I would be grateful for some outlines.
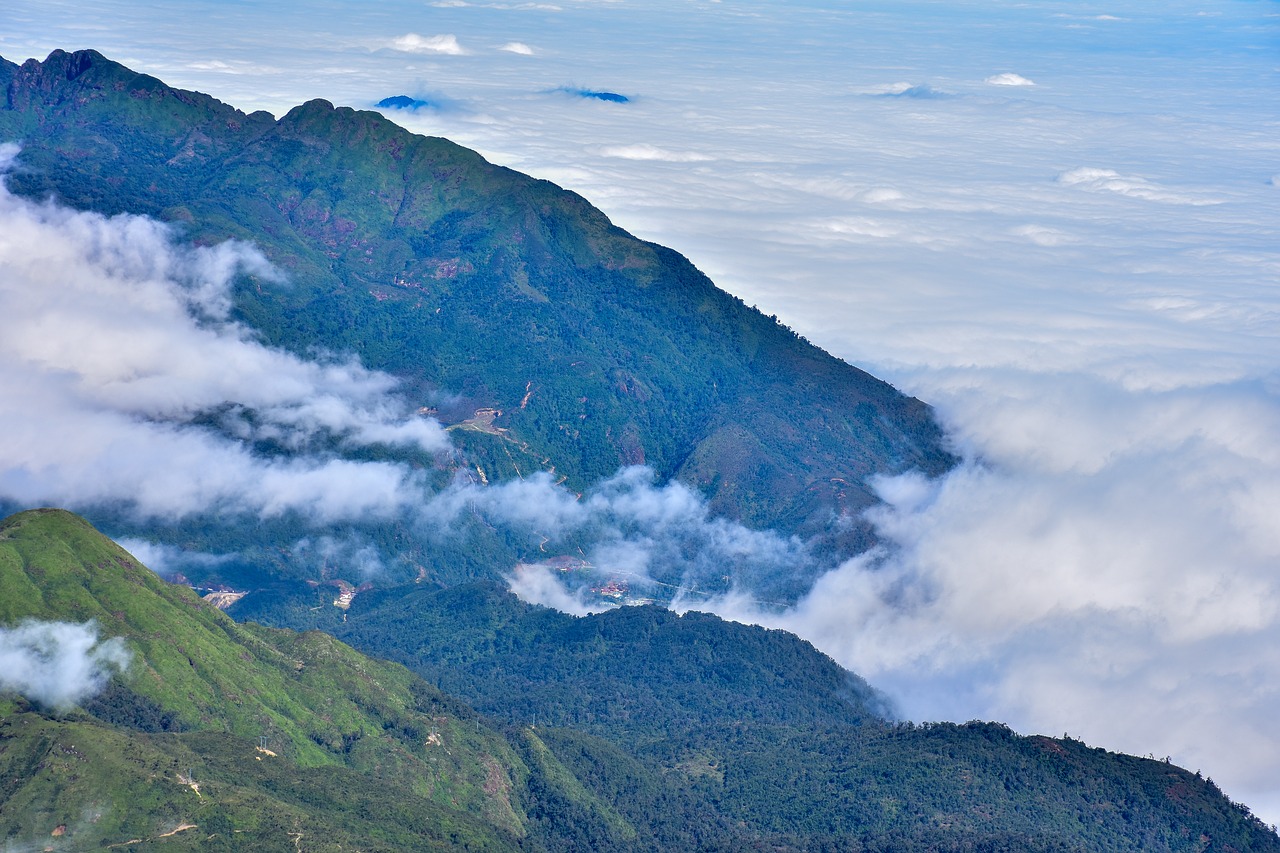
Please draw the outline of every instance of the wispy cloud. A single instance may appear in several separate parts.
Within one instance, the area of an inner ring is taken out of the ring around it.
[[[1018,74],[1009,72],[1005,72],[986,78],[985,82],[990,85],[1021,87],[1036,86],[1034,82]]]
[[[707,155],[696,152],[679,152],[671,151],[645,143],[627,145],[605,146],[599,149],[600,156],[629,160],[646,160],[672,162],[703,162],[713,159]]]
[[[1113,170],[1091,167],[1079,167],[1060,174],[1057,180],[1064,185],[1094,192],[1111,192],[1135,198],[1172,204],[1211,205],[1223,203],[1223,199],[1206,195],[1172,191],[1140,177],[1123,175]]]
[[[180,573],[184,573],[194,568],[207,568],[224,564],[233,559],[233,555],[207,554],[135,537],[121,536],[114,541],[135,557],[143,564],[162,577],[169,579]]]
[[[458,56],[468,53],[461,45],[454,34],[445,34],[429,36],[423,36],[416,33],[408,33],[391,40],[387,45],[394,50],[411,53],[437,54]]]
[[[767,585],[782,586],[793,576],[816,573],[818,559],[800,539],[753,529],[713,515],[700,495],[679,482],[657,483],[652,468],[637,466],[626,468],[593,487],[581,498],[555,486],[545,474],[486,488],[463,482],[437,496],[423,508],[423,518],[433,530],[453,531],[464,513],[478,513],[490,523],[518,533],[540,544],[539,552],[549,556],[568,554],[582,558],[593,572],[575,580],[580,584],[612,577],[624,582],[640,596],[667,589],[661,597],[668,599],[677,588],[699,598],[734,587],[755,590]],[[535,591],[548,589],[539,574],[515,574],[513,584],[518,591],[536,580]]]
[[[47,708],[63,711],[98,693],[114,673],[126,670],[132,657],[121,638],[100,641],[98,626],[92,622],[80,624],[66,622],[27,620],[12,628],[0,627],[0,693],[11,692]]]
[[[346,359],[307,361],[260,344],[248,330],[227,318],[230,282],[237,275],[277,276],[257,252],[241,243],[194,249],[176,244],[167,226],[138,216],[106,217],[18,199],[0,187],[0,306],[13,327],[0,341],[0,423],[7,438],[0,450],[0,494],[27,504],[48,501],[81,506],[104,501],[126,501],[143,514],[173,518],[215,507],[268,514],[295,510],[329,519],[395,511],[408,499],[415,474],[391,463],[363,463],[334,458],[325,448],[382,444],[432,453],[449,445],[440,424],[415,415],[394,392],[395,381]],[[265,441],[293,450],[292,459],[258,457],[250,446]],[[0,153],[12,160],[17,147],[7,145]]]

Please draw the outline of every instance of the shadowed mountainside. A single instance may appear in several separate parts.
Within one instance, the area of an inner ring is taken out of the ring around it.
[[[683,256],[625,233],[579,195],[496,165],[447,140],[413,135],[377,114],[310,100],[277,120],[263,111],[247,115],[202,94],[178,90],[89,51],[55,52],[44,62],[0,63],[0,140],[20,140],[23,152],[8,184],[19,195],[55,197],[79,209],[146,214],[180,224],[187,238],[204,243],[235,237],[255,243],[288,277],[289,287],[246,278],[236,292],[237,313],[272,342],[303,354],[315,347],[357,354],[366,365],[401,376],[419,401],[454,423],[494,408],[496,431],[454,434],[492,479],[548,468],[578,491],[627,464],[643,463],[702,490],[715,512],[751,524],[813,535],[874,502],[866,477],[915,469],[936,475],[953,463],[928,406],[822,351],[715,286]],[[847,551],[866,546],[868,529],[856,521],[839,534]]]

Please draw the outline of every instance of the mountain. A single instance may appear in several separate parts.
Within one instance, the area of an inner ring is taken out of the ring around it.
[[[1280,850],[1280,840],[1199,775],[1163,762],[1109,752],[1070,738],[1021,737],[999,723],[911,725],[891,722],[883,701],[866,683],[793,635],[690,612],[680,616],[658,607],[626,607],[580,618],[523,603],[498,586],[479,584],[442,591],[382,592],[359,601],[338,634],[365,652],[399,661],[493,717],[522,723],[534,720],[561,727],[544,736],[567,764],[604,795],[623,784],[611,778],[609,750],[594,744],[603,739],[657,780],[680,780],[727,818],[786,849],[909,850]],[[626,816],[644,808],[626,799],[619,807]]]
[[[0,624],[93,622],[103,637],[125,639],[133,663],[102,692],[83,703],[90,716],[47,714],[26,702],[5,702],[0,734],[0,829],[8,837],[48,834],[61,824],[74,829],[73,847],[84,850],[91,842],[156,836],[180,824],[235,826],[268,847],[287,847],[286,829],[327,836],[333,850],[345,840],[361,844],[369,823],[402,812],[417,814],[406,833],[387,832],[380,849],[397,849],[396,836],[447,839],[447,826],[461,838],[478,837],[477,847],[515,847],[527,820],[510,793],[529,771],[505,738],[484,726],[470,709],[433,689],[401,667],[371,660],[319,631],[301,634],[236,623],[183,586],[167,584],[78,516],[58,510],[34,510],[0,521]],[[385,804],[367,814],[355,806],[367,800]],[[199,790],[180,782],[179,775],[198,782]]]
[[[579,493],[628,464],[647,463],[659,477],[689,483],[707,497],[714,513],[752,525],[815,537],[844,555],[867,547],[872,533],[858,512],[876,501],[867,477],[918,470],[934,476],[954,464],[928,406],[830,355],[720,289],[677,252],[632,237],[575,193],[496,165],[447,140],[413,135],[379,115],[311,100],[277,119],[264,112],[246,114],[199,93],[175,89],[90,51],[54,52],[44,62],[0,63],[0,140],[21,140],[19,166],[7,179],[13,192],[99,212],[145,214],[181,225],[185,239],[204,244],[235,237],[252,242],[288,277],[288,286],[245,275],[235,291],[235,315],[259,331],[265,341],[302,354],[318,349],[358,355],[365,365],[397,375],[417,402],[457,429],[450,434],[467,456],[447,464],[494,482],[545,470]]]
[[[27,511],[0,522],[0,637],[6,654],[0,701],[0,826],[7,848],[105,846],[281,849],[770,850],[1280,850],[1280,839],[1198,773],[1069,740],[1016,734],[998,723],[917,726],[892,722],[868,685],[794,637],[696,614],[627,607],[580,620],[522,603],[489,580],[529,557],[551,576],[567,556],[505,538],[478,514],[431,545],[404,519],[323,528],[291,515],[222,517],[212,511],[171,524],[131,515],[127,506],[89,506],[96,519],[205,555],[204,580],[242,580],[258,589],[232,609],[278,626],[232,621],[183,585],[168,585],[81,518],[59,510]],[[234,316],[271,344],[304,356],[319,348],[395,374],[405,394],[454,428],[452,452],[322,447],[331,458],[395,460],[435,487],[466,477],[514,483],[540,470],[574,490],[589,491],[623,465],[642,462],[701,491],[717,514],[803,536],[834,560],[872,541],[859,511],[874,502],[868,477],[914,470],[936,475],[953,464],[928,407],[825,353],[719,289],[676,253],[627,235],[576,194],[497,166],[449,141],[412,135],[378,115],[312,100],[281,117],[247,113],[132,71],[91,51],[55,52],[44,62],[0,63],[0,139],[23,142],[8,183],[16,193],[107,214],[140,213],[168,221],[192,245],[239,238],[256,244],[288,281],[246,271],[236,282]],[[297,559],[303,542],[349,534],[378,553],[405,557],[374,589],[355,588],[340,567]],[[810,568],[752,582],[787,599],[803,593]],[[271,459],[290,456],[290,446],[263,440],[246,451]],[[223,428],[210,410],[193,417],[211,433]],[[709,566],[725,583],[738,566]],[[360,647],[309,629],[320,624]],[[65,652],[76,667],[51,667]]]
[[[1020,737],[999,724],[905,726],[883,719],[867,686],[794,636],[691,613],[680,616],[652,607],[625,608],[582,620],[525,604],[488,583],[436,593],[440,601],[370,597],[360,642],[398,648],[411,664],[485,706],[483,717],[402,667],[369,658],[329,636],[238,624],[182,586],[166,584],[77,515],[35,509],[0,522],[0,743],[0,834],[7,849],[86,849],[119,845],[134,849],[377,850],[1176,851],[1278,851],[1280,839],[1199,775],[1163,762],[1110,753],[1066,738]],[[131,658],[72,702],[51,703],[38,681],[86,674],[67,657],[95,659],[86,645],[31,642],[32,633],[95,631],[114,659]],[[38,665],[16,665],[23,648]]]
[[[542,739],[599,796],[610,799],[627,819],[663,838],[662,816],[676,812],[671,788],[696,803],[714,803],[712,813],[783,849],[915,850],[1266,850],[1280,841],[1199,775],[1164,762],[1113,753],[1070,738],[1020,737],[999,723],[913,725],[893,723],[883,700],[865,682],[798,638],[785,632],[729,623],[708,614],[637,605],[579,618],[524,603],[495,583],[475,583],[444,590],[424,588],[378,590],[359,597],[332,631],[366,653],[396,660],[492,718],[516,725],[536,724]],[[314,595],[303,585],[290,606],[265,607],[248,597],[230,608],[234,615],[302,625],[315,618]],[[694,824],[684,812],[673,823]]]
[[[515,722],[539,721],[631,743],[656,741],[689,729],[747,722],[804,726],[875,724],[889,711],[884,701],[863,681],[791,633],[728,622],[706,613],[690,612],[680,615],[656,605],[626,607],[581,618],[526,604],[494,583],[475,583],[444,590],[416,588],[406,594],[394,589],[361,597],[334,633],[355,647],[400,662],[489,715]]]

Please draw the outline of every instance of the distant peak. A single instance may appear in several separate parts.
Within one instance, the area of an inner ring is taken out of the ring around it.
[[[593,99],[613,103],[629,103],[632,99],[625,95],[614,92],[565,86],[554,91],[556,91],[585,99]]]
[[[110,62],[101,54],[95,50],[89,49],[81,50],[69,53],[61,49],[55,49],[48,56],[43,64],[47,70],[57,70],[68,80],[74,80],[83,74],[97,63]]]
[[[401,109],[415,110],[422,107],[430,106],[430,102],[405,95],[399,95],[382,99],[381,101],[377,102],[376,106],[380,108]]]
[[[33,524],[40,528],[62,528],[68,524],[87,529],[94,530],[91,524],[84,518],[70,511],[61,508],[43,507],[19,512],[0,520],[0,533],[10,533]]]

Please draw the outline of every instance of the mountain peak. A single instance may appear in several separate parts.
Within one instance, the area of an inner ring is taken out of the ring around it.
[[[158,215],[180,208],[192,237],[206,243],[232,237],[251,240],[291,278],[289,289],[244,287],[235,294],[237,312],[258,319],[265,341],[301,354],[319,349],[355,354],[366,366],[395,374],[409,386],[467,398],[474,410],[493,409],[506,443],[475,432],[452,437],[500,480],[543,469],[579,492],[629,466],[643,461],[664,481],[677,479],[699,490],[716,513],[756,526],[839,538],[845,551],[865,547],[870,533],[859,512],[877,500],[867,478],[917,469],[934,475],[954,464],[929,407],[823,351],[718,287],[682,255],[628,235],[578,194],[490,163],[478,154],[443,140],[415,135],[379,114],[312,99],[268,125],[203,95],[171,89],[142,75],[108,81],[101,77],[133,74],[93,53],[54,54],[38,83],[14,79],[10,110],[0,110],[0,136],[28,139],[10,184],[19,195],[54,196],[101,212]],[[844,514],[849,523],[834,529],[830,519]]]

